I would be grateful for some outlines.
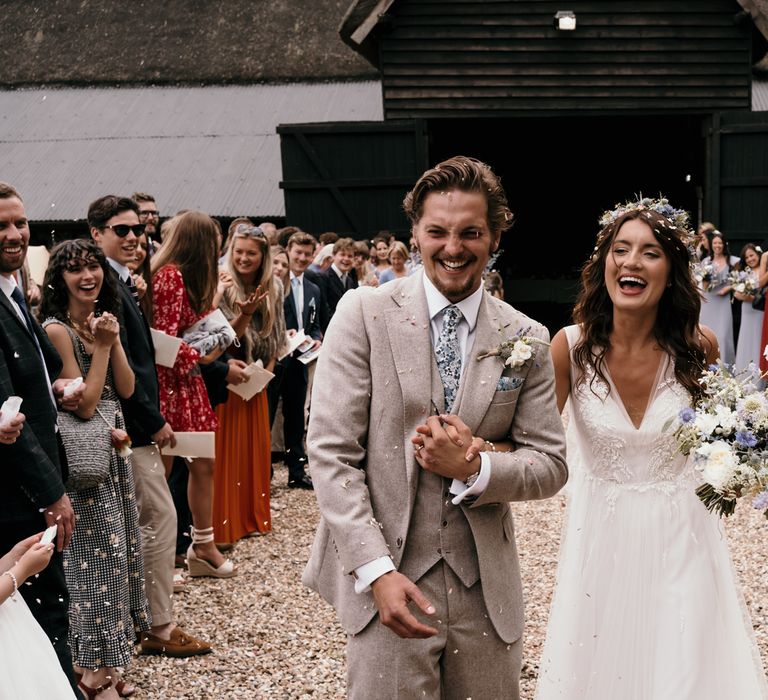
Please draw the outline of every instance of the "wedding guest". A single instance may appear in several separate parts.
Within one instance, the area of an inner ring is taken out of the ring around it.
[[[330,268],[333,262],[333,254],[334,244],[329,243],[320,247],[312,262],[307,268],[307,272],[315,273],[319,275],[321,274]]]
[[[700,322],[711,329],[717,337],[720,350],[720,359],[729,364],[733,364],[735,357],[733,323],[733,314],[730,301],[731,288],[728,282],[728,278],[731,270],[738,266],[739,258],[730,254],[727,243],[722,233],[715,231],[706,235],[713,255],[705,257],[702,261],[703,265],[711,264],[713,268],[712,278],[707,287],[703,292]]]
[[[18,590],[26,581],[44,570],[50,561],[54,550],[54,544],[40,544],[40,533],[22,540],[0,559],[0,677],[2,681],[0,697],[57,700],[72,700],[73,694],[69,681],[63,672],[49,640],[31,613],[23,597],[17,594]]]
[[[216,467],[214,473],[214,525],[217,542],[234,542],[246,535],[267,533],[271,530],[270,499],[271,444],[267,393],[265,389],[246,401],[232,392],[226,403],[216,408],[220,426],[216,439]],[[281,283],[274,275],[269,244],[260,228],[241,224],[233,233],[229,243],[228,270],[234,284],[226,290],[220,307],[231,323],[239,340],[239,346],[230,346],[229,354],[249,365],[259,359],[267,371],[274,372],[277,355],[284,343],[286,332],[283,311],[284,296]],[[244,374],[239,381],[244,382],[249,378]]]
[[[108,195],[91,202],[87,217],[92,236],[105,254],[120,295],[121,305],[121,341],[135,376],[135,389],[130,398],[121,401],[127,429],[132,442],[132,463],[146,576],[146,591],[152,615],[152,629],[141,635],[141,653],[182,657],[210,653],[212,647],[182,630],[175,622],[173,612],[173,591],[174,549],[177,523],[174,505],[164,471],[159,450],[169,444],[176,445],[173,430],[160,410],[159,391],[154,348],[148,320],[138,302],[134,279],[127,266],[136,258],[137,233],[142,231],[137,203],[128,198]],[[175,218],[165,222],[162,226],[172,228],[175,224]]]
[[[70,595],[69,612],[70,623],[69,642],[76,670],[83,674],[78,686],[91,698],[102,687],[104,700],[132,691],[121,678],[117,669],[128,665],[132,657],[135,629],[141,632],[150,630],[151,618],[144,588],[145,579],[132,466],[113,446],[108,455],[108,477],[102,484],[77,490],[68,485],[68,492],[78,523],[65,556],[65,574]],[[128,398],[134,393],[135,378],[120,340],[118,289],[106,258],[97,244],[91,240],[76,239],[61,243],[53,249],[44,281],[41,309],[45,330],[63,360],[62,377],[73,379],[82,376],[87,387],[76,415],[85,420],[105,422],[112,428],[113,442],[127,439],[123,417],[118,408],[118,398]],[[88,442],[80,444],[65,443],[68,460],[75,461],[80,451],[94,449]],[[99,405],[100,401],[110,402],[111,412],[105,415]]]
[[[275,224],[271,222],[262,222],[257,225],[263,231],[266,238],[268,242],[271,247],[278,245],[277,236],[277,228]]]
[[[745,369],[751,362],[758,368],[763,349],[760,344],[764,311],[753,309],[752,304],[755,298],[753,293],[734,291],[734,297],[741,305],[741,321],[736,351],[735,363],[736,369]],[[758,287],[759,277],[760,254],[755,244],[749,243],[743,247],[740,257],[740,267],[753,282],[755,289]]]
[[[485,288],[492,296],[502,300],[504,299],[504,294],[503,281],[501,276],[497,271],[493,270],[486,275],[484,282]]]
[[[328,323],[335,312],[338,303],[344,294],[351,290],[356,289],[358,285],[354,268],[355,241],[350,238],[340,238],[333,245],[332,254],[332,264],[325,272],[320,275],[320,282],[329,310]],[[325,332],[327,325],[321,330]]]
[[[391,246],[388,259],[391,266],[382,272],[379,277],[380,284],[384,284],[393,280],[407,277],[411,274],[411,270],[406,266],[409,259],[408,250],[402,241],[395,241]]]
[[[703,393],[699,380],[704,369],[719,357],[715,333],[699,323],[700,295],[691,273],[686,211],[674,210],[665,199],[627,203],[603,215],[595,249],[583,269],[573,325],[561,330],[551,341],[559,410],[569,401],[569,500],[554,594],[540,668],[535,700],[590,698],[596,700],[663,699],[718,700],[725,697],[758,700],[768,693],[754,638],[738,588],[721,524],[695,494],[702,480],[691,459],[680,453],[674,430],[667,429]]]
[[[8,551],[21,540],[38,533],[54,523],[58,524],[56,550],[48,567],[21,588],[21,594],[53,645],[62,668],[76,691],[68,643],[68,593],[64,574],[62,552],[69,544],[75,524],[75,516],[64,485],[68,472],[56,430],[57,403],[69,410],[77,409],[84,390],[82,385],[71,398],[63,398],[63,389],[70,381],[58,378],[62,367],[61,359],[45,333],[30,313],[13,274],[24,264],[30,236],[29,224],[21,196],[10,184],[0,182],[0,405],[11,396],[20,396],[26,421],[14,421],[14,430],[0,430],[0,551]]]
[[[318,237],[318,241],[321,247],[323,247],[329,244],[334,245],[340,238],[338,234],[334,232],[329,231],[322,233]]]
[[[702,222],[699,226],[697,231],[696,246],[696,258],[701,261],[705,258],[711,256],[710,238],[712,233],[717,230],[714,224],[710,222]]]
[[[135,192],[131,198],[138,204],[139,210],[139,219],[141,223],[145,224],[145,231],[148,241],[160,243],[160,232],[159,228],[160,220],[160,214],[154,196],[148,193],[140,192]]]
[[[374,269],[374,274],[380,279],[382,273],[390,268],[389,256],[390,248],[390,244],[387,236],[378,235],[373,240],[372,260]]]
[[[273,274],[280,280],[283,290],[284,296],[287,296],[290,289],[290,278],[289,274],[290,270],[289,266],[287,253],[282,246],[274,245],[270,247],[273,267]]]
[[[354,244],[354,268],[359,286],[378,286],[378,279],[374,273],[373,268],[369,261],[370,257],[370,251],[366,241],[356,241]]]
[[[286,453],[285,463],[288,468],[288,488],[312,489],[312,482],[305,470],[307,460],[305,448],[305,403],[309,378],[307,367],[297,358],[297,350],[293,356],[285,357],[282,383],[273,389],[282,399],[284,422],[284,442]],[[319,316],[322,299],[320,288],[306,277],[305,271],[312,258],[315,240],[312,236],[303,232],[297,232],[290,238],[287,249],[290,269],[290,291],[284,300],[284,313],[287,330],[302,331],[313,341],[313,349],[320,348],[322,341]]]
[[[151,285],[151,269],[150,265],[151,249],[145,229],[143,233],[137,237],[135,257],[133,261],[128,263],[127,267],[130,270],[132,279],[135,286],[141,310],[149,325],[152,326],[152,306],[153,308]]]
[[[189,211],[180,216],[172,231],[152,261],[155,327],[169,335],[182,337],[183,332],[209,313],[217,285],[218,230],[213,220],[203,212]],[[188,344],[182,341],[174,366],[170,368],[158,366],[161,411],[167,418],[174,431],[195,432],[215,431],[218,426],[198,365],[212,362],[221,354],[221,350],[215,350],[203,356]],[[215,546],[212,516],[214,459],[195,457],[189,461],[188,499],[193,521],[192,542],[186,552],[190,576],[232,577],[236,572],[233,562],[225,559]]]

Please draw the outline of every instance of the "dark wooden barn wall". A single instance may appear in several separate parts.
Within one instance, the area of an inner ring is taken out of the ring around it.
[[[402,0],[394,4],[380,29],[379,40],[386,118],[530,115],[642,110],[652,112],[704,112],[750,108],[750,35],[747,23],[734,21],[740,6],[733,0],[593,0],[587,1],[553,0]],[[566,9],[576,12],[577,30],[569,32],[556,31],[552,23],[556,11]]]

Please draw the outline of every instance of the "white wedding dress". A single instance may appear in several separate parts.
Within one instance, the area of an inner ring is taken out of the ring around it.
[[[679,453],[671,430],[663,431],[665,424],[690,402],[689,393],[677,382],[669,358],[661,363],[642,424],[635,429],[614,387],[596,378],[590,389],[593,370],[578,387],[572,364],[568,456],[570,470],[568,514],[562,542],[557,580],[540,667],[535,700],[765,700],[768,688],[749,619],[732,567],[724,533],[717,517],[709,513],[694,492],[700,482],[689,460]],[[576,325],[565,329],[571,349],[581,333]]]
[[[73,700],[74,696],[73,691],[62,669],[51,642],[33,616],[21,595],[17,594],[12,598],[6,599],[0,606],[0,700]]]

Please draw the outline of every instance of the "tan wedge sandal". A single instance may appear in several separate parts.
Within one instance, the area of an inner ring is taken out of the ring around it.
[[[233,562],[227,558],[218,568],[214,567],[211,563],[197,555],[194,550],[194,545],[208,543],[214,541],[214,527],[197,530],[193,527],[191,528],[192,542],[187,551],[187,557],[188,573],[190,577],[204,577],[227,578],[235,576],[237,572]]]

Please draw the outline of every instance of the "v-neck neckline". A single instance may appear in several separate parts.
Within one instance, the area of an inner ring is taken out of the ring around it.
[[[605,362],[605,374],[608,381],[611,394],[614,401],[620,409],[629,425],[637,432],[641,431],[647,416],[657,395],[661,381],[662,376],[666,374],[667,367],[669,362],[669,357],[665,352],[659,362],[656,374],[640,423],[637,426],[632,420],[611,375],[608,365]]]

